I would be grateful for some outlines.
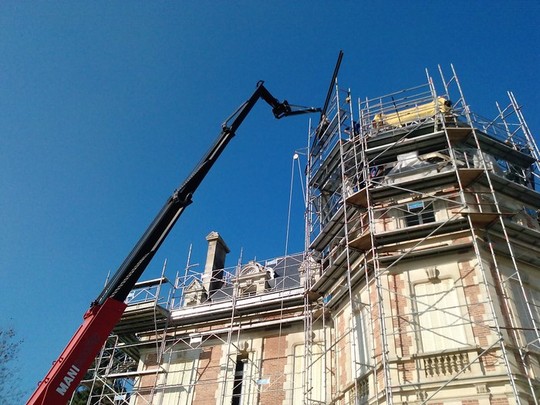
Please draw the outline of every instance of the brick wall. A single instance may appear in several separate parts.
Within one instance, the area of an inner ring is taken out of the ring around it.
[[[475,267],[473,267],[469,261],[458,262],[460,275],[467,304],[468,313],[472,322],[472,329],[476,344],[482,347],[487,347],[490,343],[489,337],[493,333],[489,327],[490,318],[486,313],[486,306],[480,301],[486,299],[485,294],[485,290],[479,284],[477,280],[478,275]],[[486,371],[495,371],[497,360],[495,353],[488,353],[480,359],[483,366]]]
[[[336,352],[338,373],[338,377],[337,381],[339,382],[338,391],[342,391],[348,382],[347,376],[349,375],[348,370],[351,366],[350,365],[353,355],[348,348],[350,341],[355,336],[351,333],[348,333],[347,328],[349,314],[343,310],[336,320]]]
[[[136,404],[143,404],[150,403],[154,394],[153,390],[157,383],[158,374],[150,374],[141,376],[138,386],[138,393],[137,397]],[[151,354],[147,354],[144,361],[144,371],[148,370],[157,369],[158,364],[157,361],[157,354],[153,353]]]
[[[492,398],[490,401],[490,405],[509,405],[509,402],[507,398]]]
[[[222,350],[221,346],[217,345],[215,346],[206,348],[201,352],[197,372],[197,382],[195,387],[195,391],[193,405],[202,405],[217,404],[216,398],[219,394],[219,379]]]
[[[261,364],[261,378],[265,379],[269,379],[269,384],[260,386],[259,405],[281,405],[285,399],[284,385],[286,376],[285,373],[285,367],[287,363],[287,358],[286,354],[287,346],[286,336],[272,336],[263,338],[263,350]]]
[[[395,348],[397,355],[407,357],[413,354],[413,347],[414,337],[410,325],[413,320],[411,313],[408,284],[400,273],[389,277],[390,300],[392,307],[392,327],[395,334]]]

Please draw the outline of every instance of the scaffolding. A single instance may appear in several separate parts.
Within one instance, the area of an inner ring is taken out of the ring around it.
[[[147,404],[211,403],[254,404],[277,398],[291,400],[302,396],[299,370],[302,366],[303,332],[304,252],[268,260],[254,260],[228,268],[214,270],[211,279],[196,265],[188,262],[182,274],[177,274],[173,283],[165,276],[166,265],[160,278],[138,283],[128,298],[128,309],[104,346],[71,401],[80,405],[82,396],[86,404],[136,405]],[[209,298],[204,284],[220,284]],[[291,331],[296,333],[298,343],[288,348]]]
[[[156,378],[163,371],[158,368],[145,370],[137,370],[141,360],[141,353],[150,348],[156,353],[155,362],[163,354],[163,342],[158,331],[166,329],[168,324],[170,304],[174,297],[175,287],[165,275],[166,261],[162,267],[161,277],[137,283],[126,299],[128,306],[120,322],[109,337],[96,357],[92,366],[87,372],[80,385],[70,402],[80,404],[84,398],[86,404],[127,404],[134,398],[144,399],[149,398],[149,402],[141,403],[151,403],[156,392],[155,388],[141,389],[143,382],[149,378]],[[149,339],[140,339],[144,335],[153,337]]]
[[[470,112],[453,66],[448,80],[439,67],[442,91],[438,92],[428,71],[426,84],[384,96],[358,101],[358,119],[354,118],[350,92],[341,90],[336,81],[332,109],[311,134],[308,187],[309,254],[320,262],[320,269],[315,268],[305,303],[306,329],[315,325],[314,315],[323,305],[326,322],[321,324],[327,352],[316,357],[326,363],[333,379],[319,398],[315,398],[307,377],[304,403],[366,404],[371,403],[424,403],[458,399],[499,400],[520,404],[537,403],[540,395],[540,319],[539,264],[540,230],[538,213],[540,206],[539,151],[513,93],[508,93],[510,103],[491,121]],[[306,353],[314,362],[313,339],[306,339]]]
[[[169,281],[164,264],[160,278],[138,283],[128,298],[128,309],[89,370],[72,403],[80,404],[84,392],[86,404],[136,405],[209,404],[253,405],[260,404],[456,404],[539,404],[540,389],[540,154],[514,94],[508,92],[508,106],[496,104],[497,116],[489,120],[470,111],[453,65],[448,78],[439,67],[437,85],[427,70],[424,84],[383,96],[354,101],[349,90],[343,90],[336,81],[323,118],[310,132],[307,173],[306,251],[269,260],[250,260],[225,269],[226,245],[215,232],[210,234],[207,261],[203,270],[191,262],[191,250],[184,270]]]

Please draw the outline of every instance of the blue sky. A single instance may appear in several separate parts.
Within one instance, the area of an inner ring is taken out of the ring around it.
[[[264,79],[268,89],[278,98],[296,104],[322,106],[339,49],[345,52],[339,83],[352,89],[354,97],[372,97],[424,83],[426,67],[435,76],[438,63],[449,72],[450,62],[455,65],[468,102],[480,115],[495,116],[495,100],[507,103],[506,90],[514,91],[534,135],[540,130],[538,73],[539,57],[539,2],[440,2],[368,2],[278,1],[86,2],[78,1],[26,2],[4,1],[0,3],[0,165],[3,181],[0,190],[0,217],[3,230],[0,245],[0,326],[13,326],[24,341],[19,358],[21,388],[29,394],[76,330],[90,302],[100,293],[108,271],[114,272],[171,193],[183,180],[219,133],[221,123],[252,93],[258,80]],[[143,278],[156,277],[166,257],[171,277],[185,265],[189,243],[193,243],[193,262],[204,263],[206,236],[212,230],[220,231],[231,249],[228,264],[235,265],[241,251],[244,259],[274,257],[284,253],[291,164],[294,151],[306,145],[308,117],[295,117],[277,121],[263,102],[255,108],[206,180]],[[303,249],[303,216],[299,185],[295,192],[289,252]]]

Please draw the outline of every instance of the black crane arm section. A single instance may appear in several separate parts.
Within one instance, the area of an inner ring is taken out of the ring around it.
[[[113,298],[119,301],[124,301],[144,271],[162,243],[186,207],[192,203],[192,196],[235,134],[237,130],[259,99],[262,99],[272,107],[272,112],[277,119],[288,116],[322,111],[317,108],[292,106],[286,101],[280,102],[272,96],[260,80],[252,96],[245,102],[223,123],[221,132],[213,145],[183,183],[171,196],[130,253],[93,303],[100,305],[109,297]]]

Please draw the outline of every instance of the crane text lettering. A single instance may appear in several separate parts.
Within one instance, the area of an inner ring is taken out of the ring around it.
[[[79,368],[74,365],[72,365],[70,369],[67,372],[65,376],[60,384],[56,390],[60,395],[64,396],[80,370]]]

